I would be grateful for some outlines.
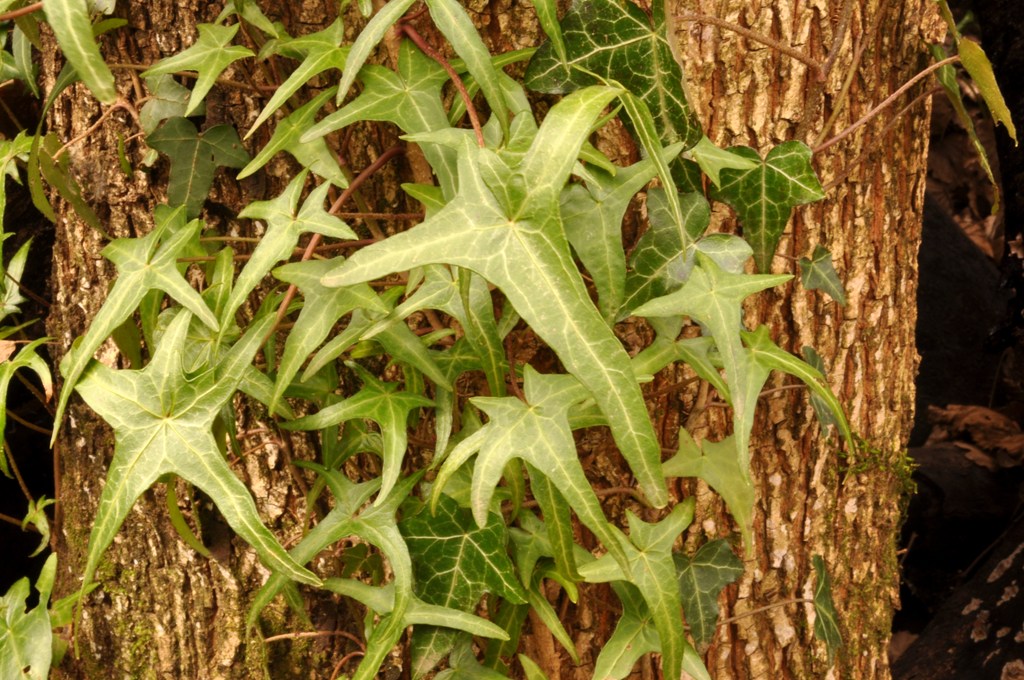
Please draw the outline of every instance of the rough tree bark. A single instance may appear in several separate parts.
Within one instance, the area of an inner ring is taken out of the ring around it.
[[[869,124],[815,157],[815,165],[828,189],[826,202],[796,211],[779,252],[791,257],[805,256],[820,242],[832,251],[850,300],[844,308],[793,285],[767,297],[749,315],[772,326],[776,341],[797,353],[804,344],[816,347],[865,447],[842,455],[817,424],[803,391],[773,391],[763,400],[751,466],[760,498],[755,525],[757,548],[742,580],[723,596],[723,617],[737,617],[722,627],[706,658],[716,678],[887,678],[886,646],[899,578],[894,546],[906,480],[902,451],[912,417],[916,264],[929,104],[921,101],[894,121],[895,114],[926,86],[919,86]],[[670,1],[691,92],[709,136],[719,143],[751,145],[762,152],[783,141],[799,138],[812,146],[854,122],[926,65],[925,40],[936,40],[933,1],[815,0],[805,3],[752,0]],[[244,616],[249,598],[267,574],[250,552],[227,537],[203,535],[218,559],[202,559],[180,541],[167,519],[164,489],[157,488],[140,499],[105,559],[78,633],[82,655],[57,671],[57,677],[88,679],[118,677],[190,678],[329,677],[336,662],[355,647],[341,636],[264,644],[246,635]],[[69,148],[71,166],[113,237],[146,234],[166,164],[147,170],[137,163],[146,149],[135,139],[126,145],[135,170],[129,178],[118,168],[118,143],[139,132],[129,114],[119,110]],[[77,589],[90,525],[113,445],[109,430],[76,398],[58,440],[62,469],[59,535],[62,593]],[[104,242],[55,195],[59,215],[54,253],[54,301],[48,329],[63,354],[99,308],[114,271],[98,254]],[[234,468],[253,489],[265,520],[286,546],[299,535],[304,485],[289,463],[289,451],[258,416],[240,405],[244,455]],[[212,21],[221,7],[198,0],[117,3],[129,25],[101,41],[109,63],[149,64],[191,43],[198,21]],[[813,593],[813,554],[822,554],[831,570],[846,646],[831,671],[807,624],[806,604],[763,607]],[[718,436],[726,422],[697,395],[666,388],[686,377],[668,370],[650,387],[651,405],[669,447],[676,427],[685,422],[699,435]],[[487,39],[500,49],[534,45],[540,37],[526,0],[467,1]],[[574,633],[584,665],[548,668],[552,677],[589,679],[596,653],[612,626],[601,589],[589,589],[575,610]],[[271,168],[263,179],[247,182],[218,181],[204,217],[221,231],[246,235],[232,216],[245,201],[277,195],[285,167]],[[47,121],[62,140],[75,139],[96,123],[103,109],[78,85],[61,94]],[[318,30],[331,21],[337,2],[269,0],[260,4],[295,35]],[[212,124],[227,121],[246,129],[264,102],[247,89],[216,88],[206,110]],[[835,63],[824,83],[793,57],[722,27],[713,18],[741,25],[822,62],[837,42]],[[731,532],[731,520],[704,485],[686,484],[676,494],[698,494],[702,536],[718,537]],[[325,598],[311,602],[311,616],[319,630],[359,630],[358,616]],[[394,142],[393,132],[365,128],[360,151],[346,160],[357,170]],[[585,441],[594,478],[618,479],[624,472],[607,461],[608,441]],[[367,193],[377,210],[400,202],[392,174]],[[142,92],[134,70],[116,69],[120,95],[132,101]],[[280,608],[263,634],[300,629]],[[62,64],[50,52],[42,58],[45,84],[51,86]],[[178,499],[186,513],[203,513],[202,499]],[[774,271],[793,271],[795,263],[780,255]],[[547,641],[534,633],[525,643],[542,649]],[[719,214],[716,228],[732,229],[729,215]],[[656,665],[637,672],[654,678]],[[117,362],[112,345],[102,355]],[[393,658],[394,676],[404,660]]]

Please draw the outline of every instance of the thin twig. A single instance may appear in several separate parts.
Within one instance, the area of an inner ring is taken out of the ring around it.
[[[787,606],[791,604],[814,604],[813,600],[802,598],[792,598],[790,599],[781,601],[762,606],[737,615],[720,620],[717,625],[719,626],[726,625],[745,618],[780,607]]]
[[[710,15],[699,13],[684,13],[677,16],[681,20],[714,25],[729,30],[749,39],[766,45],[803,63],[815,70],[816,74],[820,79],[822,72],[822,65],[815,59],[801,52],[774,39],[728,21]]]
[[[266,643],[284,640],[337,636],[343,637],[353,642],[362,649],[365,649],[363,641],[353,634],[346,631],[336,630],[330,631],[319,631],[288,633],[280,634],[268,637],[263,640]]]
[[[843,13],[834,36],[833,44],[827,56],[825,61],[821,66],[821,72],[822,80],[828,77],[842,48],[846,33],[851,22],[854,4],[853,0],[844,0]]]
[[[9,468],[13,473],[25,497],[30,503],[34,501],[34,497],[29,490],[21,474],[11,450],[5,438],[2,445],[7,458]]]
[[[893,117],[865,150],[839,173],[840,174],[823,186],[823,192],[828,192],[848,177],[854,169],[866,160],[883,142],[886,136],[891,130],[903,117],[907,113],[919,103],[942,91],[942,87],[938,86],[921,94],[902,109]]]
[[[27,421],[19,416],[13,410],[7,410],[6,415],[19,424],[29,429],[44,435],[51,436],[52,434],[52,430],[44,428]]]
[[[413,27],[405,23],[400,23],[397,28],[411,39],[414,44],[428,56],[437,62],[445,69],[459,93],[464,103],[477,139],[478,147],[485,148],[485,142],[479,117],[463,81],[459,75],[443,56],[431,47]]]
[[[36,2],[21,8],[16,9],[0,14],[0,22],[5,21],[9,21],[43,9],[43,2]]]
[[[834,137],[826,142],[813,149],[813,153],[817,154],[842,140],[876,117],[878,113],[890,106],[901,96],[920,81],[938,69],[960,60],[959,55],[954,55],[931,65],[917,74],[856,122]]]

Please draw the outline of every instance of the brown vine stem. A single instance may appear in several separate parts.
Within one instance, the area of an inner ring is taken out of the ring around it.
[[[762,606],[734,616],[723,619],[717,623],[718,626],[726,625],[745,618],[767,611],[792,604],[814,604],[814,601],[806,598],[793,598],[781,601]]]
[[[252,90],[267,93],[274,93],[279,87],[272,85],[258,85],[239,82],[225,77],[219,77],[215,82],[219,85],[244,90]],[[151,65],[128,63],[120,63],[117,62],[108,64],[111,69],[122,69],[140,72],[150,69]],[[198,73],[191,71],[182,71],[172,74],[175,76],[193,79],[198,79]]]
[[[822,190],[826,193],[837,186],[849,176],[853,170],[867,159],[881,144],[888,133],[902,118],[906,114],[918,104],[944,90],[940,85],[919,95],[894,116],[866,149],[834,178],[822,186]]]
[[[33,13],[42,9],[43,7],[43,2],[37,2],[26,6],[0,14],[0,22],[4,21],[8,21]]]
[[[413,27],[406,23],[399,23],[397,28],[408,37],[428,56],[434,60],[445,69],[459,93],[464,103],[480,149],[485,146],[481,123],[476,109],[462,79],[446,59],[430,45],[424,39]]]
[[[361,648],[364,646],[362,641],[356,636],[346,631],[334,630],[336,631],[315,631],[307,632],[285,633],[264,638],[264,643],[285,640],[338,636],[343,637],[351,641]]]
[[[801,62],[814,69],[819,80],[823,77],[823,66],[815,59],[797,50],[774,39],[723,19],[702,13],[684,13],[676,16],[681,20],[714,25],[731,31],[751,40],[768,46]]]
[[[828,76],[835,63],[842,48],[846,33],[852,20],[853,8],[853,0],[844,0],[843,13],[837,28],[834,38],[833,44],[821,68],[822,81]]]
[[[901,96],[920,81],[942,67],[959,61],[959,55],[954,55],[931,65],[917,74],[861,118],[831,139],[813,149],[813,153],[817,154],[844,139],[877,116],[881,111],[890,106]]]
[[[875,35],[888,8],[888,0],[881,0],[876,13],[866,33],[855,39],[854,56],[835,101],[833,109],[828,119],[818,134],[817,138],[812,146],[816,146],[826,139],[835,122],[847,104],[849,91],[862,59],[864,53]]]
[[[364,182],[392,158],[398,155],[404,154],[405,150],[403,146],[395,146],[388,149],[354,178],[349,185],[334,202],[328,212],[333,215],[337,213],[340,209],[353,195]],[[291,284],[288,288],[277,312],[275,323],[267,334],[268,338],[275,332],[287,314],[287,310],[297,291],[297,285]],[[323,237],[316,232],[312,236],[303,253],[300,261],[306,261],[312,258],[318,247]]]

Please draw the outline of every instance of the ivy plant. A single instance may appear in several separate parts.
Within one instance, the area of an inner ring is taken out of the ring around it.
[[[294,37],[250,0],[232,0],[213,23],[200,24],[193,46],[145,68],[146,102],[136,116],[151,164],[166,156],[170,178],[147,235],[112,240],[103,251],[119,274],[103,305],[63,358],[54,437],[74,392],[113,427],[115,445],[81,573],[83,595],[134,503],[151,486],[179,479],[202,490],[272,574],[253,599],[246,625],[259,629],[264,608],[278,596],[300,609],[302,588],[324,588],[365,609],[365,653],[350,671],[357,680],[371,679],[410,625],[413,677],[507,677],[514,662],[528,678],[544,678],[542,663],[523,654],[518,643],[526,617],[545,627],[576,661],[572,640],[545,594],[554,586],[574,600],[588,584],[608,583],[622,607],[613,634],[596,659],[596,677],[625,678],[644,654],[659,653],[665,677],[709,678],[700,654],[714,637],[720,592],[743,573],[740,555],[754,549],[750,440],[758,399],[772,370],[792,375],[806,385],[824,427],[834,428],[836,447],[853,446],[853,432],[813,350],[798,358],[777,346],[768,327],[745,327],[744,304],[751,297],[790,283],[791,273],[772,273],[780,237],[795,207],[824,197],[806,144],[790,140],[762,154],[748,147],[718,148],[706,137],[687,97],[662,2],[647,12],[625,0],[579,0],[559,21],[553,0],[533,2],[548,39],[534,50],[492,55],[457,0],[425,0],[425,18],[447,42],[446,51],[431,47],[412,25],[414,0],[357,5],[369,18],[350,44],[341,18],[318,33]],[[227,463],[235,417],[227,406],[239,391],[270,413],[280,430],[316,432],[318,460],[295,462],[318,480],[311,498],[326,490],[329,504],[290,551],[262,521],[252,495]],[[338,162],[337,132],[366,122],[398,127],[404,148],[384,154],[367,174],[414,144],[430,170],[428,182],[402,187],[423,209],[416,225],[389,235],[347,222],[339,215],[364,178]],[[46,103],[78,79],[102,102],[134,111],[135,103],[119,99],[94,37],[121,25],[89,11],[112,11],[114,2],[47,0],[44,16],[20,23],[30,34],[41,17],[49,23],[69,63]],[[684,427],[669,442],[658,439],[641,390],[650,376],[677,362],[687,364],[729,407],[730,429],[698,442]],[[259,224],[262,236],[239,268],[231,238],[211,238],[206,201],[217,173],[256,176],[274,159],[293,169],[274,195],[247,204],[236,216]],[[39,581],[41,605],[25,613],[26,581],[0,599],[0,663],[32,677],[49,663],[42,613],[53,580],[50,564]],[[605,426],[629,467],[643,505],[609,517],[579,457],[579,432]],[[281,80],[245,130],[225,123],[197,126],[209,95],[226,72],[257,68],[270,59]],[[100,221],[78,192],[53,139],[25,135],[0,143],[0,177],[26,166],[37,202],[45,180],[62,188],[91,223]],[[696,499],[668,492],[667,478],[701,478],[721,497],[736,523],[734,536],[705,536],[692,529]],[[842,642],[825,563],[815,556],[814,631],[830,661]],[[803,286],[845,301],[829,252],[820,247],[799,263]],[[616,116],[643,152],[635,164],[615,164],[591,141]],[[522,365],[505,350],[512,331],[529,333],[552,350],[554,359],[544,366]],[[341,545],[356,545],[349,556],[378,566],[330,572],[314,558]],[[714,200],[734,211],[742,234],[707,233]],[[4,385],[19,367],[50,377],[29,343],[0,372]],[[644,231],[629,248],[623,245],[623,215],[640,203],[645,209]],[[623,324],[651,329],[652,342],[631,357],[620,338]],[[114,368],[95,360],[96,350],[113,336],[131,367]],[[432,420],[434,438],[425,455],[411,455],[410,429]],[[397,39],[393,64],[367,63],[390,30]],[[360,453],[380,458],[379,475],[344,465]],[[584,549],[573,526],[573,513],[601,545]],[[20,303],[18,291],[2,283],[3,314]],[[21,38],[12,72],[30,78]],[[502,67],[527,60],[524,80],[511,78]],[[198,550],[202,545],[177,516],[173,523]],[[21,251],[7,267],[17,279],[25,262]],[[426,334],[413,332],[420,316],[433,320]],[[194,73],[190,89],[170,76]]]

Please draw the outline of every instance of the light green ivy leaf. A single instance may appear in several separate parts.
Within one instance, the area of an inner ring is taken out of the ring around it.
[[[117,267],[118,276],[103,305],[90,324],[84,335],[75,340],[71,348],[61,361],[60,368],[64,382],[53,421],[59,425],[72,390],[98,348],[121,324],[133,314],[149,291],[160,290],[182,305],[211,329],[219,329],[216,318],[199,295],[184,278],[178,268],[177,259],[194,241],[202,225],[197,219],[185,224],[185,209],[160,206],[156,209],[156,228],[143,238],[114,240],[101,253]],[[54,441],[57,433],[56,427],[53,435]]]
[[[446,263],[471,269],[501,288],[514,307],[590,391],[609,420],[613,435],[649,501],[661,507],[668,499],[660,469],[660,448],[625,351],[591,302],[570,253],[559,216],[558,199],[590,124],[618,92],[609,88],[595,87],[578,91],[552,107],[521,163],[515,168],[507,167],[488,150],[465,145],[460,151],[460,192],[446,207],[416,227],[361,250],[324,278],[323,283],[329,286],[350,285],[428,264]],[[499,193],[514,202],[504,206],[482,176],[485,166],[494,180],[507,181]]]
[[[144,132],[149,135],[154,132],[162,121],[172,118],[185,116],[191,92],[176,81],[171,74],[163,74],[146,78],[145,82],[149,95],[139,114],[140,122]],[[196,111],[194,115],[202,115],[205,111],[205,104]]]
[[[164,74],[173,74],[180,71],[195,71],[198,75],[184,116],[191,116],[196,112],[222,72],[235,61],[255,55],[252,51],[242,46],[229,46],[241,24],[226,25],[198,24],[199,36],[195,43],[187,49],[160,61],[142,74],[143,78]]]
[[[45,680],[49,675],[52,658],[53,637],[48,605],[57,565],[57,556],[53,553],[47,560],[37,581],[36,587],[39,592],[39,601],[30,611],[25,608],[30,589],[28,577],[18,580],[0,599],[0,677],[10,680]]]
[[[239,213],[238,217],[265,221],[266,230],[242,271],[238,274],[228,302],[222,314],[222,322],[225,326],[249,294],[276,263],[291,257],[302,233],[311,232],[338,239],[354,239],[358,237],[345,222],[326,211],[324,205],[330,184],[325,182],[313,190],[299,208],[299,202],[308,172],[302,171],[294,178],[277,198],[267,201],[253,201]]]
[[[811,164],[812,151],[801,141],[787,141],[773,148],[762,161],[756,151],[748,147],[730,147],[727,152],[756,163],[756,167],[744,170],[726,167],[720,170],[720,185],[711,191],[712,197],[726,202],[736,211],[745,239],[753,247],[756,266],[760,272],[771,272],[771,261],[794,206],[813,202],[824,198],[824,193]]]
[[[227,523],[253,547],[267,566],[303,583],[320,584],[319,579],[292,559],[263,524],[251,494],[227,464],[212,433],[213,422],[222,407],[229,401],[274,319],[271,315],[253,324],[242,339],[231,348],[217,364],[195,373],[184,372],[181,358],[192,353],[186,344],[190,313],[179,313],[165,332],[151,361],[144,369],[116,371],[94,361],[76,386],[81,397],[114,429],[115,447],[90,537],[86,565],[83,574],[83,587],[88,586],[105,550],[109,546],[135,501],[163,475],[175,474],[203,490],[213,500]]]
[[[364,384],[359,392],[339,403],[327,407],[315,414],[280,424],[282,428],[293,430],[317,430],[355,418],[364,418],[372,420],[380,425],[384,441],[383,458],[382,487],[375,504],[380,505],[385,501],[398,480],[407,447],[407,423],[410,413],[415,409],[433,405],[432,401],[421,395],[398,390],[399,383],[383,382],[355,363],[349,363],[350,367],[358,373]]]
[[[43,7],[47,18],[47,22],[53,31],[63,54],[85,84],[103,104],[112,104],[117,97],[113,75],[105,62],[94,37],[89,14],[89,0],[47,0]]]
[[[45,344],[50,338],[43,337],[32,341],[21,348],[13,359],[6,357],[0,360],[0,442],[2,442],[6,427],[7,413],[7,401],[9,384],[17,371],[24,368],[33,371],[39,379],[44,389],[47,399],[51,398],[53,387],[52,377],[48,365],[44,359],[37,354],[37,349]],[[5,450],[0,449],[0,473],[11,479],[11,473],[8,466]]]

